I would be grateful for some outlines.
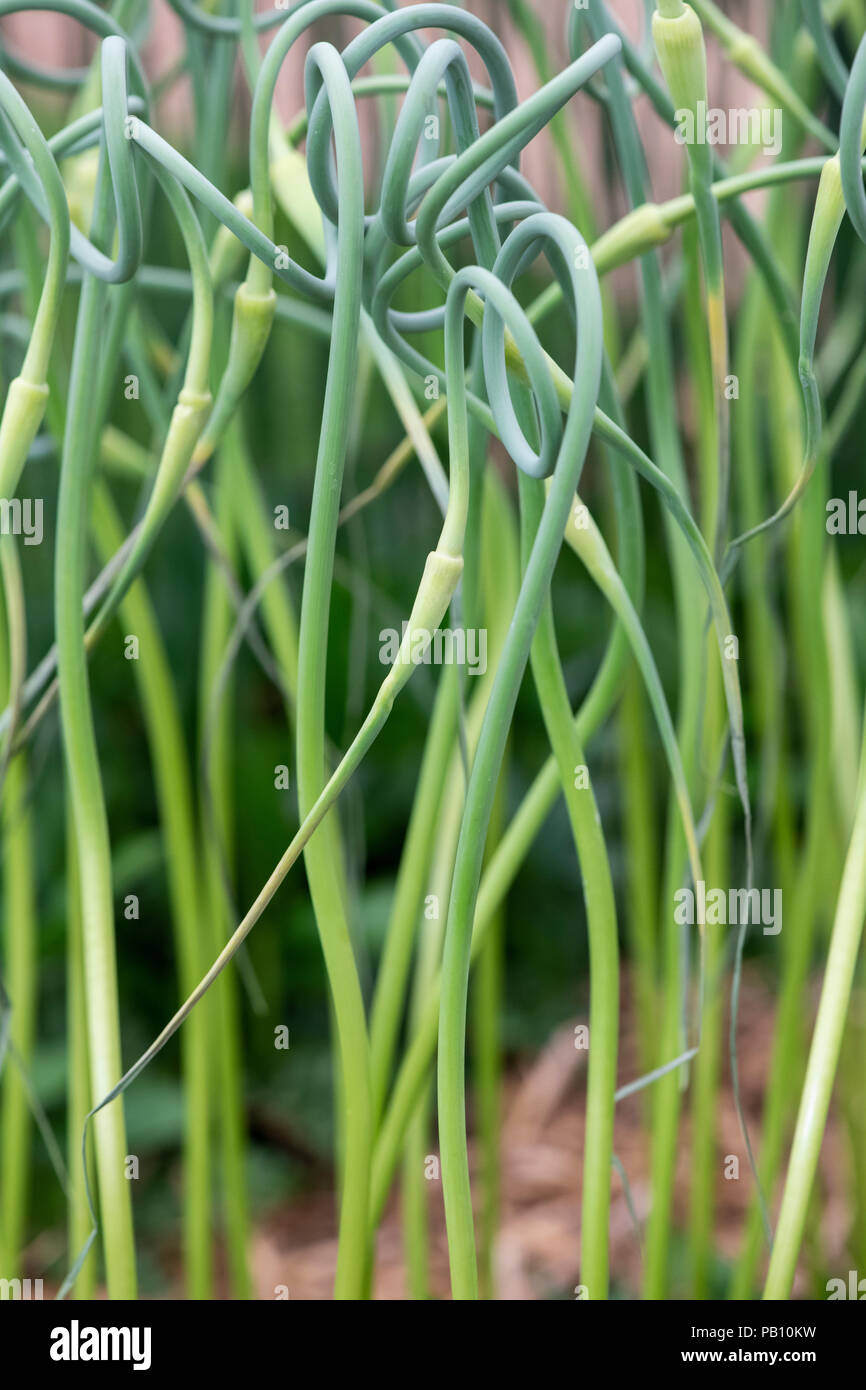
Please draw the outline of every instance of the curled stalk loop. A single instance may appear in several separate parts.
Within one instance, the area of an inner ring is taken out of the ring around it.
[[[507,734],[543,602],[553,571],[589,441],[601,375],[602,351],[601,299],[596,276],[583,238],[567,221],[551,214],[539,213],[520,224],[507,238],[492,270],[496,278],[509,288],[528,251],[544,248],[557,266],[567,267],[577,332],[572,399],[559,442],[551,487],[525,569],[520,592],[483,721],[468,786],[452,881],[443,950],[438,1059],[439,1133],[453,1297],[463,1299],[477,1298],[477,1274],[471,1194],[466,1146],[465,1083],[465,1025],[472,929],[486,834]],[[492,349],[504,344],[504,326],[498,303],[489,303],[484,320],[492,319],[485,364],[492,362]],[[521,461],[539,464],[526,453],[525,441],[514,432],[510,403],[505,417]],[[538,395],[539,417],[546,420],[551,393],[546,386]],[[524,315],[515,302],[508,319],[519,324]],[[531,331],[527,321],[520,332]]]

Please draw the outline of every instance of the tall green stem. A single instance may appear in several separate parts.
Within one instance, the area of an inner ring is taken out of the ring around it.
[[[99,354],[105,286],[86,274],[81,293],[72,364],[58,506],[55,576],[55,608],[61,724],[80,869],[85,980],[92,1096],[106,1096],[122,1074],[109,833],[91,707],[82,616],[87,554],[87,524],[98,421],[92,415],[92,371]],[[135,1299],[137,1289],[130,1186],[125,1174],[126,1140],[122,1098],[117,1098],[94,1118],[95,1150],[109,1297]],[[100,168],[91,233],[96,244],[108,242],[110,194],[104,169]]]
[[[216,561],[209,559],[206,576],[199,690],[202,761],[202,855],[206,898],[210,918],[209,954],[218,953],[235,924],[230,906],[233,875],[232,852],[234,829],[233,775],[230,702],[223,700],[212,720],[212,696],[231,629],[232,611],[222,570]],[[210,1006],[210,1020],[216,1044],[212,1080],[218,1100],[223,1206],[229,1270],[233,1294],[236,1298],[250,1298],[252,1289],[248,1258],[249,1226],[246,1178],[246,1146],[238,992],[238,981],[233,972],[225,972],[215,984]],[[225,554],[233,559],[235,547],[228,473],[233,464],[232,440],[239,425],[234,419],[217,456],[217,494],[216,521]]]
[[[350,102],[348,119],[344,105],[334,112],[342,183],[338,240],[338,275],[328,372],[310,519],[299,632],[297,724],[297,770],[300,818],[310,811],[327,780],[325,737],[325,696],[330,597],[342,477],[347,448],[360,321],[363,241],[363,191],[360,181],[361,155],[358,131]],[[347,907],[334,866],[342,850],[333,814],[327,817],[304,849],[307,876],[326,963],[336,1021],[343,1089],[345,1150],[340,1219],[340,1242],[334,1296],[343,1299],[363,1296],[369,1253],[368,1214],[370,1159],[373,1134],[369,1043],[364,1005],[347,918]],[[346,168],[346,160],[354,164],[354,174]]]
[[[9,765],[5,780],[2,821],[3,919],[4,935],[5,987],[11,1003],[10,1040],[15,1048],[17,1066],[6,1061],[0,1110],[0,1171],[2,1175],[0,1225],[5,1243],[3,1277],[17,1278],[27,1222],[31,1166],[31,1129],[29,1103],[23,1070],[30,1072],[36,1029],[37,982],[36,972],[37,932],[33,823],[29,802],[28,765],[26,755],[18,755]],[[0,630],[0,667],[5,666],[5,634]]]
[[[763,1297],[767,1299],[789,1299],[795,1275],[841,1047],[866,912],[866,728],[864,724],[856,817],[847,853],[822,988],[781,1205]]]
[[[73,1261],[84,1247],[91,1233],[92,1223],[81,1160],[81,1135],[91,1106],[81,918],[81,895],[72,812],[67,801],[66,814],[66,881],[67,933],[66,954],[68,1075],[67,1094],[67,1165],[69,1174],[68,1227],[69,1260]],[[84,1300],[93,1298],[96,1284],[96,1255],[92,1249],[84,1260],[72,1293],[73,1298]],[[92,1137],[88,1134],[88,1160],[92,1154]]]
[[[591,1300],[607,1300],[609,1277],[609,1222],[619,1015],[619,978],[616,912],[610,868],[598,807],[589,777],[584,751],[577,738],[557,648],[551,598],[546,596],[531,652],[532,670],[548,735],[557,763],[580,865],[588,931],[590,968],[590,1000],[589,1047],[581,1229],[581,1282]],[[540,520],[544,487],[520,478],[523,543],[525,559]]]
[[[185,997],[194,987],[206,965],[202,888],[197,854],[191,780],[176,689],[156,617],[141,580],[130,589],[118,610],[126,632],[138,636],[141,658],[133,663],[149,742],[160,813],[181,996]],[[186,1289],[193,1300],[212,1297],[210,1113],[211,1108],[209,1020],[207,1010],[198,1010],[190,1020],[181,1040],[183,1065],[184,1111],[183,1240]],[[119,549],[124,534],[106,486],[95,488],[92,529],[96,545],[105,562]],[[81,1171],[77,1154],[74,1173]]]

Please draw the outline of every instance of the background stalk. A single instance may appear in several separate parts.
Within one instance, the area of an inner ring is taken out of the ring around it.
[[[202,800],[201,851],[210,926],[208,955],[217,955],[235,926],[232,891],[234,816],[231,704],[225,697],[212,718],[212,696],[231,630],[232,612],[221,567],[209,557],[206,574],[199,689]],[[238,987],[235,974],[225,971],[214,985],[208,1022],[217,1046],[211,1060],[211,1080],[218,1102],[222,1197],[230,1284],[235,1298],[250,1298],[252,1289],[248,1258],[249,1222],[246,1180],[246,1139]],[[238,425],[236,420],[229,427],[216,461],[216,522],[225,555],[234,561],[235,545],[228,474],[234,462],[232,440]]]
[[[0,1162],[2,1201],[1,1217],[3,1276],[9,1279],[19,1277],[21,1256],[27,1225],[31,1167],[31,1117],[25,1075],[30,1073],[36,1032],[37,1006],[37,919],[33,829],[27,757],[22,754],[12,760],[6,772],[2,814],[2,857],[5,988],[11,1004],[10,1039],[17,1060],[6,1059],[0,1110]],[[0,615],[0,685],[8,689],[7,676],[5,616]]]
[[[142,658],[133,663],[149,742],[161,818],[166,871],[175,935],[175,947],[181,998],[192,990],[205,967],[208,936],[202,916],[204,886],[198,865],[192,787],[176,690],[155,615],[143,583],[139,580],[129,591],[118,609],[124,632],[138,636]],[[181,1040],[184,1099],[184,1141],[182,1198],[184,1267],[187,1295],[194,1300],[209,1299],[213,1293],[211,1237],[212,1186],[211,1163],[211,1043],[208,1012],[201,1009],[191,1018]],[[124,534],[106,486],[102,483],[95,489],[92,527],[95,544],[105,562],[118,551]]]
[[[724,930],[718,926],[707,928],[705,963],[705,999],[698,1056],[695,1061],[691,1113],[692,1138],[689,1231],[692,1288],[695,1298],[710,1298],[716,1198],[720,1167],[717,1139],[717,1119],[721,1068],[725,953]],[[692,226],[685,231],[686,287],[685,328],[692,390],[697,406],[698,431],[695,446],[699,462],[701,490],[701,530],[711,540],[716,535],[719,504],[717,405],[712,361],[707,349],[706,327],[700,308],[700,258],[697,230]],[[727,789],[718,774],[719,751],[724,745],[727,723],[722,684],[713,654],[714,638],[708,633],[704,661],[706,687],[700,746],[703,798],[710,818],[703,847],[704,864],[708,884],[714,887],[730,882],[731,875],[730,818]]]
[[[77,853],[71,808],[66,806],[66,898],[67,932],[66,955],[68,1072],[67,1077],[67,1167],[69,1175],[68,1214],[68,1255],[71,1264],[90,1237],[92,1225],[81,1158],[81,1136],[91,1105],[81,912],[81,891],[76,857]],[[84,1260],[72,1293],[72,1298],[86,1300],[95,1297],[97,1254],[92,1248]],[[92,1155],[92,1136],[88,1135],[88,1160]]]
[[[864,732],[861,758],[857,813],[847,853],[816,1022],[813,1035],[781,1205],[763,1297],[767,1300],[790,1298],[836,1072],[866,912],[866,736]]]

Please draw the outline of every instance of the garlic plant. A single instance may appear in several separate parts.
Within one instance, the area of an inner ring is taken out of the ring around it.
[[[258,989],[244,944],[302,865],[331,1002],[339,1224],[334,1296],[363,1300],[375,1291],[376,1236],[402,1160],[405,1261],[416,1297],[433,1289],[422,1161],[439,1156],[453,1298],[495,1297],[503,994],[501,940],[510,891],[560,796],[575,852],[574,930],[588,941],[588,1056],[580,1178],[579,1297],[611,1296],[610,1221],[618,1102],[640,1094],[651,1159],[642,1295],[669,1297],[678,1238],[672,1206],[686,1110],[694,1131],[686,1288],[702,1298],[712,1289],[724,1007],[730,985],[729,1062],[751,1208],[723,1292],[740,1299],[758,1292],[762,1235],[770,1244],[764,1297],[789,1298],[801,1259],[810,1205],[835,1077],[857,1078],[863,1028],[845,1053],[865,910],[866,759],[857,734],[856,575],[832,553],[824,504],[866,381],[863,323],[844,303],[863,289],[866,12],[852,0],[835,29],[820,4],[780,4],[760,39],[706,0],[658,0],[640,40],[622,31],[614,3],[568,7],[563,45],[547,47],[548,6],[528,0],[498,6],[503,28],[454,3],[304,0],[255,12],[249,0],[169,0],[183,34],[182,62],[157,84],[144,58],[150,5],[44,0],[39,13],[68,15],[99,43],[89,69],[60,73],[3,47],[0,77],[4,318],[0,482],[5,517],[45,458],[59,459],[51,641],[33,662],[32,575],[15,535],[0,535],[4,952],[0,1278],[16,1278],[28,1242],[27,1191],[42,878],[65,885],[69,1249],[60,1295],[139,1296],[126,1111],[141,1075],[182,1029],[184,1293],[215,1296],[213,1211],[220,1195],[231,1293],[250,1294],[243,994]],[[116,619],[133,638],[137,698],[152,767],[170,913],[180,1001],[141,1055],[127,1017],[126,934],[120,931],[111,752],[102,735],[99,670],[117,648]],[[383,501],[415,455],[442,525],[423,539],[396,654],[370,693],[361,673],[349,737],[335,729],[333,601],[345,569],[342,534]],[[439,671],[424,747],[418,747],[377,972],[370,972],[356,936],[358,877],[343,810],[384,748],[445,623],[484,633],[491,665],[470,693],[463,672]],[[298,817],[285,849],[248,904],[235,902],[246,877],[231,698],[245,679],[242,648],[277,691]],[[738,1008],[749,917],[726,939],[716,909],[728,891],[748,904],[769,879],[795,902],[772,962],[780,1000],[760,1137],[753,1147],[740,1093]],[[270,524],[248,419],[279,375],[285,341],[327,349],[326,379],[306,393],[316,457],[301,459],[288,416],[273,447],[310,485],[309,512],[288,549]],[[206,557],[199,623],[182,633],[187,652],[200,638],[198,737],[190,747],[185,672],[173,669],[162,631],[169,617],[148,593],[183,513]],[[751,80],[757,103],[779,102],[785,137],[775,159],[716,151],[707,113],[722,97],[729,63]],[[32,812],[50,792],[33,777],[40,741],[56,719],[63,751],[65,865],[44,862]],[[566,650],[558,594],[571,565],[573,552],[610,627],[603,652]],[[405,437],[361,490],[354,470],[372,378],[378,377]],[[624,215],[610,219],[589,193],[585,116],[600,108]],[[514,804],[512,757],[527,690],[551,756]],[[550,134],[559,201],[547,207],[520,166],[527,146]],[[850,1111],[857,1255],[866,1250],[866,1126]],[[228,153],[230,93],[239,71],[251,100],[240,182]],[[189,77],[192,130],[170,139],[160,131],[159,97]],[[130,363],[152,437],[145,445],[115,400],[119,361]],[[641,1070],[622,1073],[621,971],[633,982]],[[647,153],[661,151],[684,190],[663,204],[650,199]],[[473,987],[478,1164],[474,1182],[466,1049]],[[304,77],[289,124],[278,114],[277,83],[301,53]],[[806,1001],[813,956],[825,973],[807,1060]],[[744,289],[726,274],[726,221],[748,261]],[[519,100],[511,46],[527,45],[536,89]],[[145,488],[136,514],[115,504],[116,474]],[[598,738],[606,729],[622,750],[613,795]],[[633,313],[605,277],[625,266],[639,291]],[[151,263],[166,240],[183,256],[183,269]],[[685,894],[701,905],[686,929],[675,908]],[[294,929],[273,911],[257,937]],[[427,897],[443,907],[434,926],[423,918]],[[299,610],[284,578],[299,568]]]

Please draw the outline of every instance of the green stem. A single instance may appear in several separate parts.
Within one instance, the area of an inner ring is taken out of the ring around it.
[[[61,722],[81,879],[85,973],[92,1096],[107,1095],[122,1073],[109,835],[91,707],[82,616],[87,547],[87,524],[97,428],[92,409],[92,367],[98,359],[105,286],[87,274],[81,292],[70,381],[68,413],[62,455],[55,570],[55,606]],[[127,1152],[122,1100],[118,1099],[94,1118],[94,1137],[109,1297],[132,1300],[137,1294],[130,1186],[123,1170]],[[95,200],[92,233],[95,243],[107,241],[109,201],[105,170],[101,169]]]
[[[656,965],[656,903],[658,899],[658,844],[650,765],[647,754],[646,718],[639,676],[634,668],[627,675],[617,723],[623,791],[624,842],[627,847],[626,870],[626,915],[631,973],[637,1017],[642,1069],[647,1073],[656,1063],[654,1040],[657,1032]]]
[[[543,717],[558,769],[581,870],[589,943],[590,971],[590,1040],[586,1105],[581,1234],[581,1282],[592,1300],[607,1300],[609,1279],[609,1222],[619,1015],[619,981],[616,913],[610,869],[601,821],[582,746],[577,740],[556,643],[551,597],[547,593],[530,656]],[[520,479],[524,558],[536,533],[542,512],[543,486]]]
[[[27,1223],[31,1165],[30,1155],[31,1125],[28,1094],[22,1070],[30,1072],[36,1028],[37,983],[36,970],[37,929],[32,815],[28,803],[30,793],[27,761],[22,755],[11,762],[6,776],[2,820],[3,905],[5,985],[11,1004],[10,1041],[15,1048],[18,1066],[6,1064],[0,1110],[0,1170],[2,1174],[2,1208],[0,1222],[4,1237],[3,1275],[10,1279],[18,1276]],[[5,634],[0,631],[0,665],[5,666]],[[0,672],[0,683],[5,685],[4,672]]]
[[[705,1300],[709,1293],[718,1168],[717,1143],[717,1112],[722,1048],[724,951],[722,934],[717,930],[707,933],[705,964],[706,992],[692,1098],[692,1140],[689,1233],[693,1296]],[[683,239],[686,260],[685,311],[686,354],[691,367],[690,377],[697,408],[697,448],[700,472],[701,526],[704,536],[716,535],[721,505],[714,373],[700,300],[701,260],[696,229],[691,226]],[[730,818],[725,790],[717,779],[718,751],[726,734],[723,693],[708,641],[705,663],[705,708],[700,746],[708,808],[714,799],[705,844],[705,868],[709,885],[728,883],[730,868],[729,838]]]
[[[370,1032],[372,1089],[375,1122],[378,1126],[386,1102],[400,1023],[403,1014],[407,980],[429,865],[431,843],[434,839],[451,749],[456,735],[457,715],[456,669],[443,672],[437,694],[400,864],[371,1011]]]
[[[125,632],[137,635],[142,658],[133,663],[151,755],[158,800],[175,937],[175,947],[181,998],[194,988],[206,964],[201,884],[195,835],[192,788],[177,692],[153,608],[141,580],[132,586],[118,609]],[[207,1012],[201,1010],[191,1020],[181,1042],[185,1116],[184,1125],[183,1239],[186,1288],[191,1299],[212,1298],[210,1112],[210,1043]],[[95,544],[105,561],[116,552],[122,540],[123,532],[106,487],[95,488],[92,528]],[[81,1169],[77,1158],[73,1173]]]
[[[504,1007],[504,943],[505,913],[501,907],[493,919],[477,963],[473,1016],[473,1054],[480,1172],[482,1189],[479,1249],[479,1292],[482,1300],[494,1300],[496,1296],[496,1242],[500,1219],[502,1179],[501,1163],[502,1061],[502,1019]],[[508,756],[506,752],[492,815],[488,856],[499,838],[504,820],[504,796],[508,773]]]
[[[463,1300],[478,1297],[472,1205],[466,1148],[465,1084],[464,1069],[466,1007],[473,921],[484,848],[498,773],[517,696],[579,478],[592,426],[594,405],[600,382],[602,349],[600,298],[595,277],[582,268],[582,239],[566,224],[541,216],[524,221],[510,236],[496,265],[498,276],[508,284],[526,244],[548,236],[570,270],[579,328],[572,398],[549,494],[493,686],[468,787],[452,885],[443,956],[438,1068],[440,1143],[453,1298]],[[541,399],[538,405],[549,415],[550,402]]]
[[[90,1237],[92,1221],[81,1160],[81,1136],[91,1104],[81,910],[81,895],[72,812],[67,798],[66,821],[67,991],[67,1043],[69,1051],[67,1078],[67,1163],[70,1184],[68,1204],[68,1239],[70,1261],[75,1259]],[[87,1300],[94,1297],[96,1282],[96,1255],[92,1249],[83,1262],[72,1293],[73,1298]],[[88,1136],[88,1160],[92,1152],[92,1137]]]
[[[334,114],[342,178],[338,248],[339,269],[325,399],[311,510],[299,632],[297,723],[297,773],[300,816],[306,817],[326,783],[325,712],[328,619],[342,476],[347,448],[360,320],[363,247],[363,191],[360,181],[361,156],[357,125],[342,107]],[[330,816],[304,850],[308,881],[326,964],[335,1014],[343,1089],[345,1154],[340,1211],[340,1238],[334,1296],[341,1299],[361,1298],[365,1288],[369,1253],[368,1210],[373,1121],[369,1044],[364,1004],[347,918],[347,905],[340,890],[341,875],[333,873],[341,852],[336,820]],[[350,176],[344,162],[351,159],[357,176]]]
[[[208,953],[216,955],[234,924],[230,887],[232,875],[233,811],[232,709],[230,701],[222,699],[216,717],[211,718],[212,694],[231,632],[232,612],[221,567],[211,559],[206,569],[199,694],[203,810],[201,850],[210,925]],[[229,1271],[234,1298],[248,1299],[252,1291],[248,1258],[249,1226],[246,1180],[246,1145],[237,978],[226,971],[216,983],[210,1003],[210,1019],[216,1044],[212,1078],[218,1100],[223,1199]],[[229,473],[234,464],[233,436],[239,427],[236,420],[230,425],[217,458],[216,522],[225,552],[233,559],[234,540]]]
[[[776,1232],[763,1297],[768,1300],[789,1299],[796,1269],[842,1042],[866,910],[866,728],[864,724],[856,817],[847,853],[833,927],[818,1012],[813,1035]]]

